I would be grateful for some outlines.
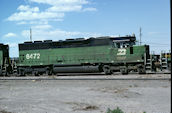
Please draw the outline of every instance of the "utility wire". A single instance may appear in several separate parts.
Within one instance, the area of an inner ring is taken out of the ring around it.
[[[162,45],[171,45],[169,44],[156,43],[146,42],[142,42],[148,44],[149,44]]]

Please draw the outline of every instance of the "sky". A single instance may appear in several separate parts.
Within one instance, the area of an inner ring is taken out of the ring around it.
[[[55,41],[68,39],[71,38],[83,38],[105,36],[123,36],[135,34],[138,42],[140,41],[139,33],[139,29],[142,28],[142,35],[141,40],[142,44],[150,45],[150,52],[153,52],[157,54],[165,50],[167,53],[171,48],[170,15],[170,0],[0,0],[0,43],[8,44],[10,52],[10,57],[18,57],[18,43],[22,43],[26,41],[30,41],[30,27],[32,30],[32,41],[41,40],[51,40]]]

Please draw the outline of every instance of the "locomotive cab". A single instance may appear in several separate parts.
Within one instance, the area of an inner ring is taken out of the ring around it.
[[[132,72],[134,72],[145,73],[146,67],[145,69],[146,58],[149,58],[149,46],[147,45],[136,45],[135,40],[136,42],[136,37],[134,36],[127,36],[129,37],[115,38],[111,39],[112,41],[112,47],[110,53],[111,60],[112,64],[108,64],[111,66],[111,71],[116,72],[120,71],[121,72],[124,74],[126,74],[131,71]]]

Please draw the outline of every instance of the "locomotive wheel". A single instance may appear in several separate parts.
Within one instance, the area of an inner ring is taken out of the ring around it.
[[[52,69],[49,69],[49,71],[48,75],[52,75],[53,73]]]
[[[128,74],[128,70],[125,68],[121,68],[123,69],[120,69],[121,74],[124,75]]]
[[[49,70],[46,70],[45,74],[48,75],[49,74]]]
[[[34,75],[36,76],[40,76],[39,75],[38,71],[35,71]]]
[[[3,76],[7,76],[7,72],[3,72],[2,75]]]
[[[48,75],[52,75],[53,74],[51,70],[50,70],[48,74]]]
[[[138,70],[137,70],[139,74],[145,74],[146,73],[144,69],[142,68],[138,68]]]
[[[137,72],[140,74],[145,74],[146,72],[143,65],[139,65],[137,69]]]
[[[46,70],[45,74],[48,75],[52,75],[52,71],[50,70]]]
[[[22,76],[26,76],[25,72],[24,72],[20,75]]]
[[[39,75],[38,71],[32,71],[32,75],[35,76],[39,76]]]
[[[24,70],[19,70],[19,76],[25,76],[25,74]]]
[[[103,68],[103,72],[107,75],[113,74],[112,73],[112,72],[109,65],[104,65]]]

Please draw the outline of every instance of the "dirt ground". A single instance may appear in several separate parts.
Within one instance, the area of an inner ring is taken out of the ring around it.
[[[106,113],[108,108],[113,109],[117,107],[121,108],[125,113],[142,113],[146,110],[146,113],[171,113],[171,80],[4,80],[0,79],[0,113]],[[157,75],[157,77],[170,77],[171,79],[171,75]],[[124,78],[126,76],[117,76]],[[131,76],[132,78],[132,75],[126,77],[127,78]],[[92,76],[93,79],[96,76]],[[74,77],[77,78],[77,76]]]

